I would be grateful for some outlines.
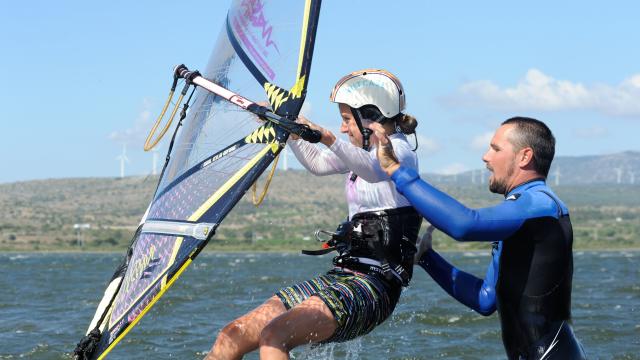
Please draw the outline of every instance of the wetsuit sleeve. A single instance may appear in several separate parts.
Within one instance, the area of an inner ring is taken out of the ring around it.
[[[369,152],[350,143],[341,139],[336,139],[329,149],[352,171],[364,180],[370,183],[374,183],[389,180],[389,176],[382,170],[376,155],[375,151]],[[391,140],[398,158],[402,164],[410,168],[417,169],[417,161],[414,153],[410,149],[407,142],[397,138]]]
[[[504,239],[516,232],[522,225],[526,219],[530,202],[523,198],[516,201],[505,201],[496,206],[478,209],[470,209],[448,195],[442,192],[421,179],[415,170],[402,166],[390,177],[395,183],[397,191],[405,197],[418,211],[426,219],[437,228],[456,240],[463,241],[496,241]]]
[[[316,146],[305,141],[297,140],[288,140],[287,144],[289,145],[297,159],[308,171],[315,175],[327,175],[347,173],[349,170],[339,157],[329,150],[321,150]]]
[[[484,279],[477,278],[473,275],[460,270],[449,263],[431,248],[421,258],[419,264],[445,291],[457,300],[468,307],[485,316],[492,314],[496,309],[496,293],[495,289],[499,267],[500,247],[493,249],[492,256],[492,261],[488,268]]]

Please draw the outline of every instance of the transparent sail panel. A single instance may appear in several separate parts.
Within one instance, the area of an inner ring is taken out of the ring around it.
[[[261,78],[284,89],[289,89],[295,84],[302,37],[304,2],[256,1],[235,1],[228,14],[226,24],[220,33],[217,42],[205,71],[201,71],[204,77],[253,101],[269,103]],[[235,141],[247,135],[260,125],[255,116],[202,89],[198,89],[196,98],[178,136],[167,168],[158,190],[159,194],[177,178],[202,161],[225,148]],[[241,49],[242,56],[236,52],[233,43]],[[243,159],[248,156],[242,153]]]

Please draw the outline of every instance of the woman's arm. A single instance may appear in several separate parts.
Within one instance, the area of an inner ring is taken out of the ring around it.
[[[349,170],[343,162],[334,154],[328,150],[321,150],[316,146],[305,141],[299,140],[289,140],[287,143],[300,163],[310,172],[315,175],[328,175],[342,173],[347,173]]]
[[[390,178],[381,167],[377,158],[375,152],[369,152],[341,139],[337,139],[329,148],[346,166],[349,169],[367,182],[372,183],[389,180]],[[415,154],[410,148],[405,139],[399,137],[395,138],[391,139],[397,155],[400,161],[403,165],[417,170],[417,159]]]

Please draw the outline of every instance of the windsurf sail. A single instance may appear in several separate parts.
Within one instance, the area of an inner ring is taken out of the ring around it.
[[[320,8],[320,0],[287,2],[262,0],[237,0],[232,3],[208,64],[202,73],[189,71],[186,67],[177,67],[175,77],[186,79],[186,84],[196,86],[194,101],[184,119],[179,122],[156,191],[135,235],[125,258],[108,287],[85,336],[75,351],[76,359],[103,359],[135,325],[175,281],[212,238],[223,220],[249,188],[268,167],[282,149],[291,131],[309,137],[308,128],[298,126],[294,122],[302,106],[306,93]]]

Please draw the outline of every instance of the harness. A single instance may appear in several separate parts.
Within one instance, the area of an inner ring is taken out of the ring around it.
[[[338,254],[333,260],[334,266],[369,274],[380,274],[390,281],[395,280],[400,282],[403,286],[407,286],[412,276],[413,262],[413,257],[416,251],[415,243],[422,219],[412,206],[392,209],[360,213],[355,215],[352,220],[341,223],[334,232],[322,230],[317,230],[315,234],[317,240],[323,242],[322,249],[318,250],[303,250],[302,253],[308,255],[323,255],[337,250]]]

